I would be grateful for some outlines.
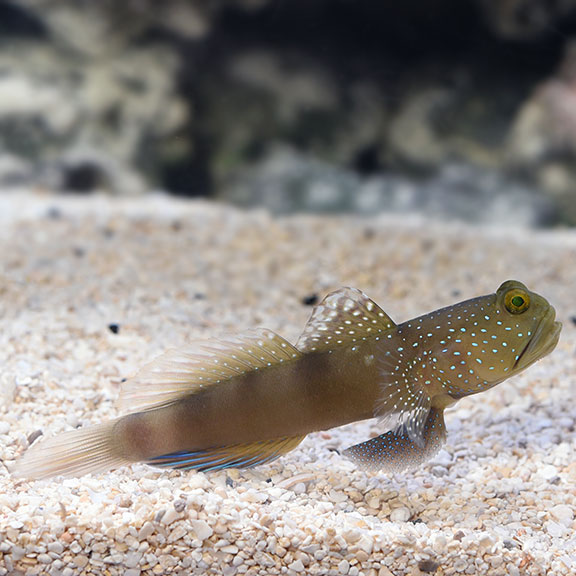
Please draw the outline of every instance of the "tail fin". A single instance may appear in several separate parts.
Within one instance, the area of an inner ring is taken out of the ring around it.
[[[57,475],[68,476],[74,476],[104,471],[124,465],[130,462],[117,453],[113,432],[115,420],[104,424],[64,433],[32,446],[17,463],[13,471],[14,475],[30,479],[42,479]]]
[[[423,445],[412,440],[405,425],[397,428],[370,440],[353,446],[345,450],[344,454],[361,466],[368,469],[395,472],[416,467],[437,453],[444,442],[446,437],[446,432],[444,420],[444,410],[431,407],[423,428]]]

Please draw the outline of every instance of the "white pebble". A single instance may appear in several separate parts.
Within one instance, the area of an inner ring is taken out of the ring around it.
[[[203,541],[209,538],[213,535],[213,530],[208,523],[202,520],[191,520],[190,523],[196,535],[199,540]]]
[[[340,503],[344,502],[348,499],[347,495],[343,492],[342,491],[330,490],[329,495],[329,496],[332,501],[336,503]]]
[[[74,558],[73,562],[76,567],[81,568],[82,568],[86,567],[89,562],[89,558],[87,556],[83,555],[78,555]]]
[[[123,563],[126,567],[130,568],[134,568],[138,566],[143,555],[142,552],[136,551],[131,551],[127,553]]]
[[[138,533],[138,536],[139,540],[146,540],[149,536],[153,534],[155,530],[154,524],[151,522],[146,522],[142,527]]]
[[[49,564],[52,562],[52,558],[47,554],[39,554],[37,558],[38,562],[44,564]]]
[[[447,450],[441,449],[433,459],[433,462],[440,466],[446,467],[451,464],[453,459],[451,455]]]
[[[170,525],[180,517],[180,513],[177,512],[174,507],[170,507],[162,517],[161,522],[162,524],[166,525]]]
[[[432,545],[433,550],[437,553],[443,553],[445,550],[447,545],[447,541],[445,537],[443,535],[439,534],[434,539]]]
[[[379,508],[380,504],[380,500],[376,497],[372,497],[367,500],[367,504],[370,508],[377,509]]]
[[[395,522],[406,522],[410,519],[411,514],[409,509],[405,507],[400,507],[392,510],[390,514],[390,521]]]
[[[64,547],[61,542],[57,541],[53,542],[50,542],[47,546],[48,551],[59,555],[63,553]]]
[[[347,544],[350,545],[355,543],[360,539],[361,535],[360,531],[353,529],[351,530],[345,530],[342,534],[343,537]]]
[[[297,560],[288,565],[289,569],[295,572],[303,572],[305,569],[304,565],[301,560]]]
[[[249,490],[242,494],[241,499],[246,502],[253,503],[264,503],[269,499],[269,495],[267,493],[254,490]]]
[[[569,506],[564,504],[559,504],[551,508],[549,512],[551,517],[553,518],[561,524],[566,527],[570,527],[573,521],[574,517],[574,513],[573,509]]]
[[[300,483],[295,484],[292,490],[295,494],[304,494],[306,491],[306,486],[304,483],[300,482]]]
[[[11,426],[10,425],[8,422],[4,421],[0,421],[0,435],[8,434],[10,431]]]
[[[344,559],[338,564],[338,570],[340,574],[348,574],[350,567],[348,560]]]
[[[367,555],[371,555],[373,550],[373,539],[366,534],[362,535],[356,545],[358,549],[364,551]]]
[[[553,537],[558,538],[563,537],[567,531],[565,526],[556,522],[552,521],[545,522],[545,528],[549,535]]]
[[[468,565],[466,561],[462,558],[458,558],[454,561],[453,568],[454,570],[458,572],[463,572],[467,569]]]
[[[66,422],[69,426],[73,428],[77,428],[80,424],[80,421],[77,415],[73,413],[69,413],[66,418]]]
[[[549,480],[556,477],[558,475],[558,471],[556,467],[552,465],[545,465],[539,470],[540,474],[544,479]]]
[[[481,535],[478,541],[479,548],[488,549],[494,544],[493,539],[490,535],[485,533]]]
[[[279,482],[276,486],[278,488],[289,489],[301,483],[307,483],[315,479],[313,475],[309,473],[304,473],[297,475],[288,477]]]

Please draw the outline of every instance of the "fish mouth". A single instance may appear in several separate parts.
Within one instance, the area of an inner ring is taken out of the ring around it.
[[[513,366],[513,371],[518,371],[524,369],[551,352],[557,345],[562,327],[561,322],[555,321],[556,311],[551,305],[538,325],[538,326],[533,336],[518,357]]]

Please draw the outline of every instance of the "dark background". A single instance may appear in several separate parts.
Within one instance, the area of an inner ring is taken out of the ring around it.
[[[298,211],[375,213],[379,211],[420,212],[449,219],[542,226],[576,223],[576,48],[572,41],[576,30],[576,0],[527,0],[199,0],[55,1],[18,0],[0,3],[0,184],[4,190],[31,186],[66,192],[136,195],[159,189],[186,197],[215,197],[243,205],[260,205],[279,213]]]

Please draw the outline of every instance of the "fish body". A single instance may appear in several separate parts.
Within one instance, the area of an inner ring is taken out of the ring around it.
[[[262,329],[227,338],[200,342],[187,349],[168,352],[123,385],[122,404],[130,413],[106,424],[62,434],[29,450],[16,466],[18,475],[39,478],[60,474],[71,475],[99,471],[138,461],[165,467],[206,470],[253,466],[272,461],[296,447],[308,433],[375,417],[380,418],[390,431],[348,449],[344,452],[363,467],[392,470],[414,467],[435,453],[445,440],[444,410],[463,397],[489,389],[551,352],[558,340],[562,324],[555,321],[555,310],[547,301],[518,282],[508,280],[496,293],[468,300],[396,325],[389,316],[359,290],[345,287],[329,295],[315,309],[295,347],[272,331]]]
[[[249,443],[284,436],[305,435],[313,431],[331,428],[352,422],[372,418],[379,394],[378,374],[375,367],[366,367],[361,355],[344,350],[334,357],[326,352],[315,355],[303,355],[283,365],[275,365],[233,377],[223,387],[211,386],[174,404],[148,411],[134,413],[119,424],[123,431],[120,436],[131,439],[126,447],[127,452],[137,452],[141,459],[179,450],[197,450],[209,446],[222,446],[230,444],[232,438],[235,443]],[[350,384],[360,372],[364,383],[351,398]],[[154,429],[152,437],[143,439],[142,430]],[[369,343],[362,348],[373,348]]]

